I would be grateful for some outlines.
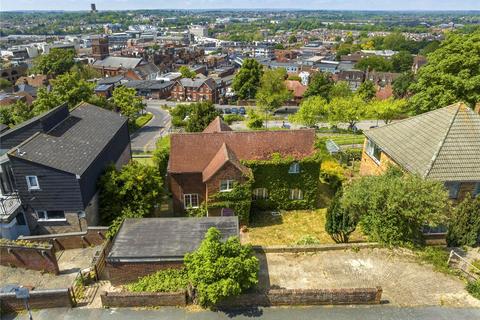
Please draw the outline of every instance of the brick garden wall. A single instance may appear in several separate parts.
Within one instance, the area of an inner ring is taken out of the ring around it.
[[[53,245],[56,250],[65,250],[79,248],[85,248],[90,246],[94,246],[101,245],[106,239],[105,235],[108,230],[108,227],[88,227],[87,231],[58,234],[54,234],[34,236],[22,236],[18,239],[25,240],[36,242],[48,242]]]
[[[180,291],[178,292],[155,293],[143,292],[106,292],[101,294],[101,299],[103,307],[144,307],[167,306],[186,306],[187,302],[187,295],[185,291]]]
[[[112,285],[116,286],[136,281],[138,278],[157,272],[155,271],[171,268],[179,268],[183,267],[183,262],[172,262],[168,263],[162,262],[139,263],[112,262],[107,260],[105,271],[107,279],[111,281]]]
[[[381,300],[382,288],[378,287],[376,288],[353,288],[331,289],[272,289],[265,293],[258,293],[244,294],[227,299],[216,305],[220,308],[233,308],[255,306],[273,306],[296,305],[330,305],[379,304]]]
[[[29,305],[31,309],[57,308],[58,307],[71,307],[74,305],[71,298],[70,290],[65,288],[66,289],[54,289],[36,290],[30,291]],[[0,308],[2,312],[7,311],[21,311],[25,310],[25,307],[23,299],[17,299],[14,293],[0,293]]]
[[[0,265],[19,267],[34,270],[49,272],[55,274],[59,274],[59,269],[54,247],[49,245],[44,248],[42,247],[28,247],[17,245],[2,244],[0,247]]]

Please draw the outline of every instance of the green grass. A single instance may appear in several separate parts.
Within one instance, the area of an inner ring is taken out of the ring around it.
[[[466,290],[475,298],[480,300],[480,280],[476,280],[476,281],[469,282],[466,287]]]
[[[134,132],[139,129],[145,125],[153,118],[153,114],[151,113],[147,113],[138,117],[137,117],[133,123],[130,122],[129,124],[129,128],[131,133]]]
[[[364,135],[350,134],[337,134],[335,135],[321,136],[322,139],[335,141],[334,142],[338,145],[344,145],[359,144],[363,144],[365,138]]]
[[[246,241],[254,245],[270,246],[273,245],[294,245],[303,240],[308,238],[309,242],[318,240],[319,244],[330,244],[335,243],[325,230],[325,219],[326,209],[319,209],[317,210],[303,210],[287,211],[283,212],[281,216],[273,216],[267,212],[261,212],[255,213],[245,237]],[[360,231],[355,231],[351,236],[350,241],[355,242],[366,241]]]
[[[132,154],[132,159],[135,161],[145,165],[153,165],[153,157],[140,157],[133,155]]]
[[[448,265],[449,252],[445,248],[439,247],[426,247],[416,253],[418,257],[423,263],[426,263],[432,265],[436,271],[448,274],[454,274],[455,272]]]

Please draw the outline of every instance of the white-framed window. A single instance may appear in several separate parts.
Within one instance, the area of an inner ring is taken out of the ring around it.
[[[199,206],[199,201],[198,194],[184,194],[184,206],[186,209],[191,208],[198,208]]]
[[[295,162],[290,165],[288,173],[289,172],[291,174],[295,174],[300,173],[300,164],[297,162]]]
[[[446,181],[445,186],[449,193],[449,197],[450,199],[454,199],[458,198],[459,189],[460,187],[460,183],[458,182],[447,182]]]
[[[233,189],[234,185],[234,180],[221,180],[220,185],[220,191],[223,192],[231,191]]]
[[[265,188],[257,188],[253,190],[253,200],[261,200],[268,199],[268,190]]]
[[[26,176],[27,185],[29,190],[39,190],[40,188],[37,176]]]
[[[60,210],[37,210],[36,212],[38,217],[38,221],[64,221],[66,220],[65,216],[65,212]]]
[[[367,138],[366,151],[366,152],[375,162],[380,163],[380,160],[381,150],[372,140],[368,139]]]
[[[302,190],[301,190],[297,188],[293,188],[295,189],[290,189],[290,200],[302,200],[303,198],[303,194]]]

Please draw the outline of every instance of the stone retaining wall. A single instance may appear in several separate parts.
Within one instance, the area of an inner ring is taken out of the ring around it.
[[[49,273],[58,274],[59,272],[58,262],[55,254],[55,250],[53,246],[48,244],[44,247],[29,247],[21,245],[2,244],[0,247],[0,264],[6,266],[12,266],[34,270],[44,271]]]
[[[54,246],[56,250],[64,250],[80,248],[85,248],[90,246],[94,246],[101,245],[106,239],[106,232],[108,231],[108,227],[88,227],[86,231],[80,232],[76,232],[57,234],[52,234],[33,236],[22,236],[18,239],[25,240],[36,242],[46,242],[50,243]]]
[[[28,299],[29,305],[31,309],[57,308],[58,307],[73,307],[74,305],[71,296],[70,290],[65,288],[66,289],[54,289],[36,290],[30,291],[30,298]],[[0,308],[2,312],[15,311],[20,311],[25,310],[25,307],[23,299],[17,299],[15,293],[11,292],[12,293],[0,293]]]
[[[101,294],[101,299],[103,307],[144,307],[167,306],[186,306],[187,302],[187,296],[186,291],[181,291],[177,292],[167,292],[165,293],[161,292],[157,293],[143,292],[106,292]]]
[[[331,244],[309,245],[280,246],[267,246],[269,247],[261,246],[253,246],[253,249],[258,252],[265,253],[294,253],[315,252],[335,250],[356,249],[375,248],[379,248],[383,246],[378,243],[374,242],[370,242],[368,243],[347,243]]]

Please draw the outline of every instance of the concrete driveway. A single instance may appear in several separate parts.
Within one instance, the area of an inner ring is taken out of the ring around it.
[[[147,104],[146,111],[153,114],[153,118],[143,127],[131,135],[131,144],[132,152],[142,152],[153,151],[155,148],[155,141],[162,136],[167,134],[171,124],[171,119],[169,113],[161,108],[162,103],[158,100],[147,100],[146,103]]]
[[[419,264],[415,257],[409,251],[382,249],[362,249],[357,252],[350,250],[337,250],[303,254],[287,253],[269,253],[259,256],[262,265],[260,279],[262,287],[278,287],[290,289],[301,288],[337,288],[370,287],[381,286],[383,290],[382,300],[396,306],[429,306],[480,307],[480,301],[469,295],[465,289],[465,283],[455,277],[434,271],[432,266]]]

